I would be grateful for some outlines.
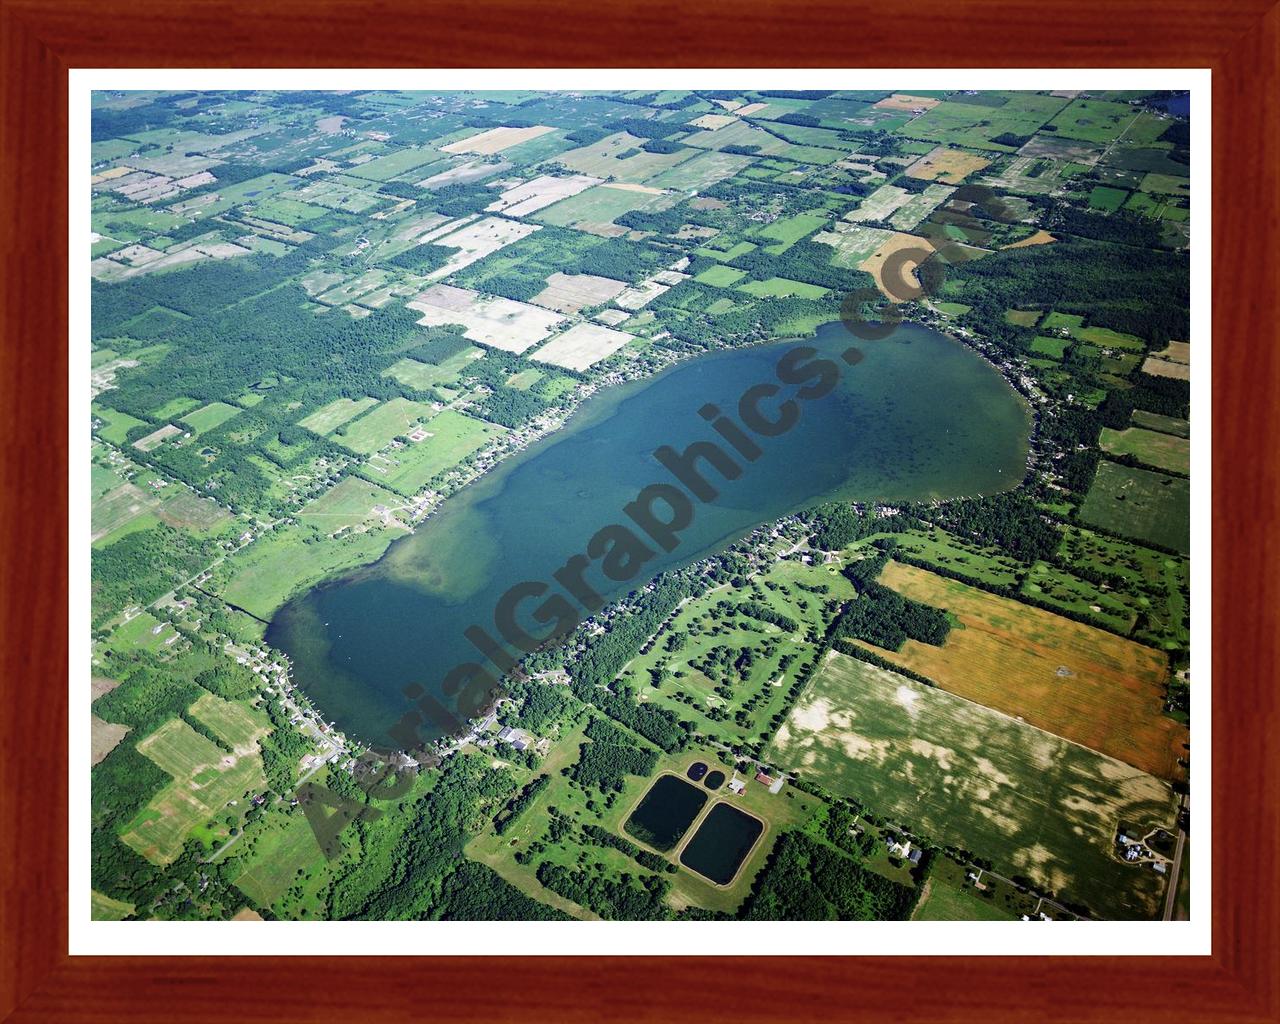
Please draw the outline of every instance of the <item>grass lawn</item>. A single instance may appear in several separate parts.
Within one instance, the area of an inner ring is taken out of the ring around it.
[[[375,561],[396,536],[403,535],[403,530],[379,529],[361,533],[349,533],[340,538],[306,543],[306,538],[315,536],[311,526],[277,529],[229,559],[216,569],[219,591],[228,602],[239,606],[265,621],[294,594],[342,570]]]
[[[1088,204],[1092,208],[1108,212],[1113,212],[1121,207],[1127,198],[1129,193],[1125,190],[1104,186],[1095,186],[1089,195]]]
[[[1009,921],[1017,919],[1014,915],[992,901],[985,898],[971,886],[962,889],[942,882],[931,880],[928,897],[919,905],[912,919],[919,921]]]

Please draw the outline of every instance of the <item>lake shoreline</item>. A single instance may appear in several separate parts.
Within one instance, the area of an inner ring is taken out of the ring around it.
[[[519,449],[527,457],[519,460],[505,459],[489,468],[501,467],[507,472],[500,486],[504,486],[518,469],[536,459],[555,443],[572,441],[587,429],[618,415],[618,410],[637,394],[650,388],[661,378],[683,368],[697,378],[701,368],[696,364],[733,359],[734,353],[742,353],[768,346],[780,347],[822,338],[828,349],[838,341],[840,321],[826,321],[807,337],[792,337],[780,339],[766,339],[743,346],[734,346],[705,353],[694,354],[689,358],[675,360],[655,373],[626,382],[636,386],[629,392],[605,388],[597,389],[589,398],[612,392],[617,396],[615,401],[601,405],[599,414],[583,420],[581,411],[589,405],[585,399],[561,424],[572,428],[568,431],[558,429],[540,437]],[[775,514],[770,514],[767,499],[760,512],[765,518],[745,523],[725,523],[724,530],[715,530],[713,539],[705,536],[704,541],[713,541],[709,544],[702,542],[698,543],[689,554],[677,560],[686,564],[722,553],[724,549],[761,527],[820,503],[825,500],[841,500],[836,496],[850,481],[832,478],[834,482],[817,494],[807,494],[782,508],[775,507]],[[979,357],[975,364],[965,364],[963,358],[957,359],[962,372],[971,374],[979,363],[999,378],[1001,385],[1011,391],[1020,414],[1020,438],[1025,439],[1036,423],[1030,405],[1009,380],[1003,370],[971,345],[949,333],[940,331],[932,325],[912,323],[909,328],[923,332],[921,338],[936,337],[964,352]],[[272,616],[273,628],[278,625],[286,609],[307,603],[308,599],[324,597],[340,580],[350,584],[354,577],[378,576],[378,565],[391,561],[384,569],[394,569],[406,544],[411,557],[414,534],[393,541],[379,559],[355,569],[349,568],[311,585],[301,600],[295,599],[278,609]],[[455,502],[441,502],[440,511],[446,511],[445,506],[450,506],[448,511],[456,516],[465,514],[469,505],[477,501],[489,501],[488,497],[475,498],[478,488],[467,485],[450,495],[451,498],[467,498],[467,505],[458,506]],[[921,493],[915,492],[892,500],[948,500],[958,497],[977,497],[981,491],[958,493],[954,487],[945,487],[939,492]],[[313,692],[316,688],[312,680],[302,683],[294,682],[315,706],[327,706],[330,702],[321,693]],[[643,581],[636,581],[633,586],[641,586],[667,571],[670,565],[655,565],[652,572],[646,569]],[[913,392],[899,394],[900,389],[889,388],[881,397],[890,409],[904,394],[909,398]],[[1024,477],[1020,474],[1006,486],[988,487],[988,493],[1012,489],[1021,484]],[[875,500],[876,495],[867,491],[864,484],[856,500]],[[491,474],[487,470],[470,482],[475,484],[490,478]],[[611,605],[626,595],[619,592],[608,599],[606,604]],[[907,451],[908,462],[919,461],[920,453]],[[751,508],[737,510],[738,514],[752,517],[756,514]],[[288,655],[289,651],[272,642],[271,647]],[[291,670],[298,667],[295,659],[289,658]],[[346,731],[358,734],[363,731],[344,727]],[[904,339],[908,350],[912,342],[911,337]],[[909,358],[905,356],[892,357],[886,354],[883,359]],[[1023,448],[1024,458],[1029,449],[1028,441]],[[411,568],[415,568],[410,557],[406,556]],[[386,610],[377,605],[380,616]],[[978,383],[977,379],[969,379],[968,384]],[[892,495],[891,489],[886,489],[885,496]],[[493,490],[480,488],[487,495]],[[328,658],[328,651],[318,657]],[[823,415],[832,416],[833,412],[829,410]],[[326,638],[322,638],[316,642],[324,644]],[[325,625],[330,616],[326,612]],[[352,668],[358,675],[360,668]],[[447,637],[443,646],[448,647]],[[432,639],[432,646],[439,647]],[[339,632],[337,640],[343,639]],[[987,392],[992,387],[984,386]],[[731,365],[738,365],[736,359]],[[763,362],[757,358],[756,364]],[[696,403],[690,408],[698,408]],[[913,434],[908,440],[914,440]],[[825,332],[825,339],[820,332]]]

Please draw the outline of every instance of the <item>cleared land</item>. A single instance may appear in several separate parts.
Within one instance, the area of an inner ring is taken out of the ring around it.
[[[431,406],[397,396],[339,428],[333,438],[336,442],[356,453],[368,455],[385,447],[397,436],[406,435],[418,424],[429,420],[436,414]]]
[[[909,598],[946,610],[957,621],[941,648],[909,639],[897,653],[863,645],[890,661],[923,675],[948,691],[1013,716],[1161,778],[1181,777],[1185,772],[1176,764],[1188,739],[1186,727],[1162,713],[1169,664],[1163,653],[1056,614],[987,593],[915,567],[889,562],[880,581]]]
[[[655,187],[690,192],[702,191],[719,182],[732,177],[753,163],[753,157],[715,151],[701,151],[696,155],[673,168],[665,170],[648,180],[649,184]]]
[[[429,280],[442,279],[538,230],[540,226],[498,217],[488,217],[466,225],[451,233],[431,239],[432,244],[455,248],[460,251],[448,260],[446,264],[428,275]]]
[[[354,526],[378,515],[373,509],[380,506],[386,510],[401,505],[401,499],[381,487],[354,476],[348,476],[324,494],[315,499],[297,513],[297,517],[304,522],[313,522],[329,532],[345,527]]]
[[[1187,554],[1190,546],[1189,527],[1190,512],[1188,480],[1104,461],[1099,465],[1096,477],[1080,510],[1080,519],[1121,535],[1157,544]]]
[[[205,432],[231,419],[243,411],[238,407],[221,402],[213,402],[193,412],[185,414],[181,421],[190,426],[196,434]]]
[[[657,212],[673,206],[677,198],[659,190],[643,191],[605,183],[580,192],[541,211],[536,216],[538,222],[575,229],[604,237],[618,237],[627,235],[630,229],[613,223],[616,218],[633,211]]]
[[[944,146],[939,146],[905,169],[905,174],[913,178],[953,185],[961,184],[965,178],[989,165],[990,161],[983,157],[965,151]]]
[[[821,232],[814,236],[814,241],[831,246],[835,251],[830,261],[833,265],[850,269],[856,269],[873,256],[876,252],[894,233],[885,229],[843,222],[833,225],[833,230]]]
[[[622,131],[608,136],[590,145],[559,154],[554,158],[556,162],[574,171],[601,178],[627,182],[643,182],[691,158],[697,150],[683,149],[671,154],[657,154],[643,150],[644,140]]]
[[[411,495],[422,489],[438,473],[451,468],[482,447],[490,438],[506,433],[506,428],[470,417],[447,408],[434,417],[426,426],[427,436],[422,440],[375,456],[366,463],[364,471],[390,489],[405,495]]]
[[[1172,826],[1176,804],[1169,786],[1154,777],[970,701],[832,652],[775,738],[773,758],[837,794],[856,798],[883,815],[939,842],[956,844],[992,861],[1006,874],[1021,874],[1063,896],[1081,900],[1104,916],[1145,919],[1156,915],[1163,882],[1155,871],[1122,863],[1110,853],[1119,822]]]
[[[106,757],[119,743],[130,730],[128,726],[107,722],[95,715],[91,715],[91,765],[96,765]]]
[[[339,398],[299,421],[298,425],[315,433],[324,436],[342,424],[354,418],[378,403],[376,398],[365,397],[358,400]]]
[[[532,354],[534,360],[574,370],[581,371],[608,357],[634,339],[632,335],[591,323],[578,323]]]
[[[465,327],[465,336],[474,341],[511,352],[521,353],[546,337],[553,329],[565,321],[563,317],[533,305],[499,297],[485,297],[474,291],[446,285],[436,285],[417,296],[407,307],[423,313],[420,324],[434,326],[456,324]]]
[[[1136,427],[1131,427],[1121,431],[1110,428],[1103,428],[1100,441],[1102,449],[1112,453],[1132,455],[1144,464],[1188,475],[1190,468],[1190,444],[1188,439]]]
[[[241,799],[245,790],[260,790],[265,786],[260,755],[253,753],[228,753],[197,732],[182,719],[172,719],[138,744],[138,750],[171,775],[175,780],[152,799],[122,833],[121,840],[153,863],[168,864],[180,854],[185,840],[191,830],[207,821],[234,799]]]
[[[627,288],[627,284],[610,278],[584,274],[567,274],[556,272],[546,279],[546,287],[531,300],[534,304],[575,316],[584,308],[606,304]]]
[[[871,274],[881,292],[894,303],[908,301],[920,295],[920,284],[913,268],[935,250],[928,240],[921,237],[899,232],[892,235],[881,244],[874,253],[861,264],[859,268]],[[886,278],[886,263],[898,252],[909,252],[913,254],[910,262],[902,264],[898,271],[890,270]]]
[[[486,207],[487,212],[501,212],[510,217],[523,217],[601,183],[601,179],[585,175],[556,176],[543,175],[502,192],[498,199]]]
[[[1146,358],[1142,367],[1142,372],[1156,376],[1161,376],[1181,380],[1189,380],[1190,374],[1190,365],[1185,362],[1176,362],[1153,355]]]
[[[472,153],[480,155],[491,155],[556,130],[548,126],[535,125],[527,127],[500,127],[488,130],[439,148],[444,152],[453,153]]]

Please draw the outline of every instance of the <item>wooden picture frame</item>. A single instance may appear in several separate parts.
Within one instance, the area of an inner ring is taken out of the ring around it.
[[[422,4],[319,0],[308,3],[0,0],[0,42],[5,78],[0,184],[4,267],[0,399],[6,445],[0,468],[0,689],[0,865],[0,1019],[13,1021],[348,1020],[789,1020],[871,1018],[940,1021],[1280,1021],[1280,894],[1277,885],[1280,808],[1276,788],[1278,601],[1273,536],[1277,498],[1277,262],[1272,241],[1258,229],[1280,223],[1280,8],[1264,2],[1172,3],[923,3],[904,13],[830,2],[747,0],[730,10],[669,4]],[[79,67],[590,67],[743,67],[1208,67],[1213,72],[1213,424],[1216,464],[1213,474],[1213,952],[1207,957],[985,958],[788,958],[743,962],[741,947],[709,958],[474,958],[72,957],[67,948],[67,408],[67,155],[68,69]]]

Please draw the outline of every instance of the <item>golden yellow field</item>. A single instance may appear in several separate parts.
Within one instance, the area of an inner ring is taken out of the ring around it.
[[[926,253],[932,253],[935,247],[924,238],[900,232],[894,234],[884,241],[877,250],[860,265],[859,269],[871,274],[881,292],[894,303],[910,300],[916,296],[904,293],[904,284],[912,288],[919,288],[920,284],[912,266],[908,266],[900,273],[893,273],[887,285],[882,271],[889,256],[896,252],[906,249],[922,250]],[[923,262],[925,257],[921,256],[917,262]]]
[[[909,111],[915,109],[930,109],[938,104],[940,100],[930,97],[925,97],[908,94],[895,93],[890,96],[882,99],[874,104],[874,108],[890,110]]]
[[[1003,247],[1006,249],[1012,249],[1028,247],[1051,243],[1057,240],[1055,236],[1044,230],[1038,230],[1033,234],[1026,238]]]
[[[873,648],[880,656],[929,678],[948,691],[1013,716],[1161,778],[1181,777],[1186,773],[1177,763],[1188,738],[1188,728],[1162,713],[1168,659],[1162,653],[1098,629],[1012,600],[998,597],[921,569],[890,561],[879,581],[909,598],[948,610],[958,621],[941,648],[908,639],[898,653]]]
[[[989,166],[989,160],[962,150],[939,146],[907,168],[906,174],[917,179],[959,185],[968,175]]]

